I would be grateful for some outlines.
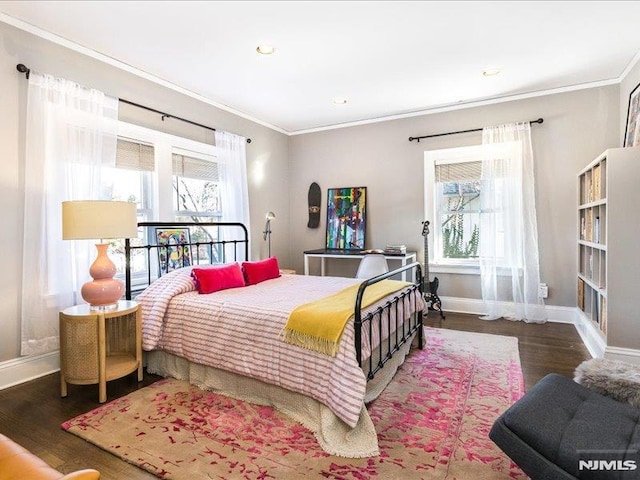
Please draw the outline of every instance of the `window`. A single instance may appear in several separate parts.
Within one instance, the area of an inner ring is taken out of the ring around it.
[[[136,202],[139,221],[147,220],[152,216],[153,208],[152,180],[155,167],[153,146],[143,144],[118,137],[115,168],[103,168],[101,172],[103,188],[103,198],[120,201]]]
[[[102,169],[102,198],[137,202],[138,221],[221,221],[223,210],[220,191],[221,187],[220,164],[218,160],[216,147],[119,121],[119,134],[115,167]],[[146,278],[148,274],[146,254],[143,250],[134,250],[132,258],[132,279],[135,284],[137,278]],[[124,240],[111,241],[110,254],[121,276],[124,272]],[[215,229],[199,228],[191,231],[191,242],[217,240],[219,236]],[[193,258],[201,263],[209,263],[210,258],[220,258],[220,252],[202,245],[193,254]],[[138,242],[146,241],[147,236],[156,232],[141,231]]]
[[[118,201],[125,201],[136,202],[138,222],[150,220],[153,216],[154,205],[153,198],[153,179],[155,168],[154,150],[153,146],[118,137],[115,166],[111,168],[102,168],[101,173],[101,180],[103,187],[102,198]],[[121,275],[125,270],[124,239],[111,240],[109,251],[110,256],[116,265],[117,270]],[[146,274],[146,259],[143,250],[134,250],[131,260],[132,272],[134,277]],[[133,239],[133,244],[142,242],[142,239]]]
[[[220,179],[218,165],[215,157],[208,155],[199,155],[194,152],[187,152],[174,149],[172,156],[172,162],[174,201],[174,215],[176,221],[195,222],[201,221],[205,222],[220,221],[222,216],[221,206]],[[214,247],[207,245],[200,245],[193,248],[193,262],[199,264],[206,264],[221,261],[222,257],[221,244]],[[191,228],[191,241],[195,243],[216,241],[220,240],[219,229],[210,227],[206,228]]]
[[[425,216],[430,222],[429,250],[431,263],[446,265],[461,265],[474,266],[478,265],[478,251],[480,231],[481,176],[482,168],[482,145],[425,152]]]
[[[187,153],[172,153],[172,164],[174,199],[174,212],[176,221],[216,221],[222,217],[218,165],[215,157],[207,155],[200,155],[196,158],[196,154],[192,152]]]

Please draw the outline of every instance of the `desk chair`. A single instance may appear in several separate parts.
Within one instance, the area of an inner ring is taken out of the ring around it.
[[[355,278],[366,279],[380,275],[389,271],[389,269],[386,258],[383,254],[366,254],[361,260]]]

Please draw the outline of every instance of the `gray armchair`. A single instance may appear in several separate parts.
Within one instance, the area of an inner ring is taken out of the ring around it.
[[[488,436],[533,480],[613,480],[640,479],[640,409],[595,392],[565,377],[555,374],[550,374],[544,378],[497,419]]]

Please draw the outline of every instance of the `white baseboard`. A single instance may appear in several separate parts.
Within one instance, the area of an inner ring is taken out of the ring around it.
[[[22,357],[6,361],[0,363],[0,390],[22,383],[59,371],[60,367],[59,358],[59,351],[56,351],[41,355]]]
[[[444,310],[445,316],[447,311],[479,315],[484,315],[485,313],[483,300],[475,299],[455,297],[440,297],[444,306]],[[546,306],[549,317],[549,321],[554,322],[575,324],[575,308],[558,306],[550,306]]]
[[[607,346],[605,350],[604,356],[609,359],[616,360],[620,360],[626,362],[640,365],[640,350],[618,347]]]
[[[593,358],[598,358],[603,357],[605,353],[606,343],[599,330],[590,319],[589,320],[581,310],[576,307],[574,307],[575,317],[574,325],[584,344]]]

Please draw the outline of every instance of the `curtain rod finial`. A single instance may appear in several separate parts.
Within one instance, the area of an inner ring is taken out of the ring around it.
[[[23,64],[18,64],[17,66],[16,64],[16,68],[20,73],[24,73],[26,74],[26,78],[29,79],[30,71],[30,69]]]

